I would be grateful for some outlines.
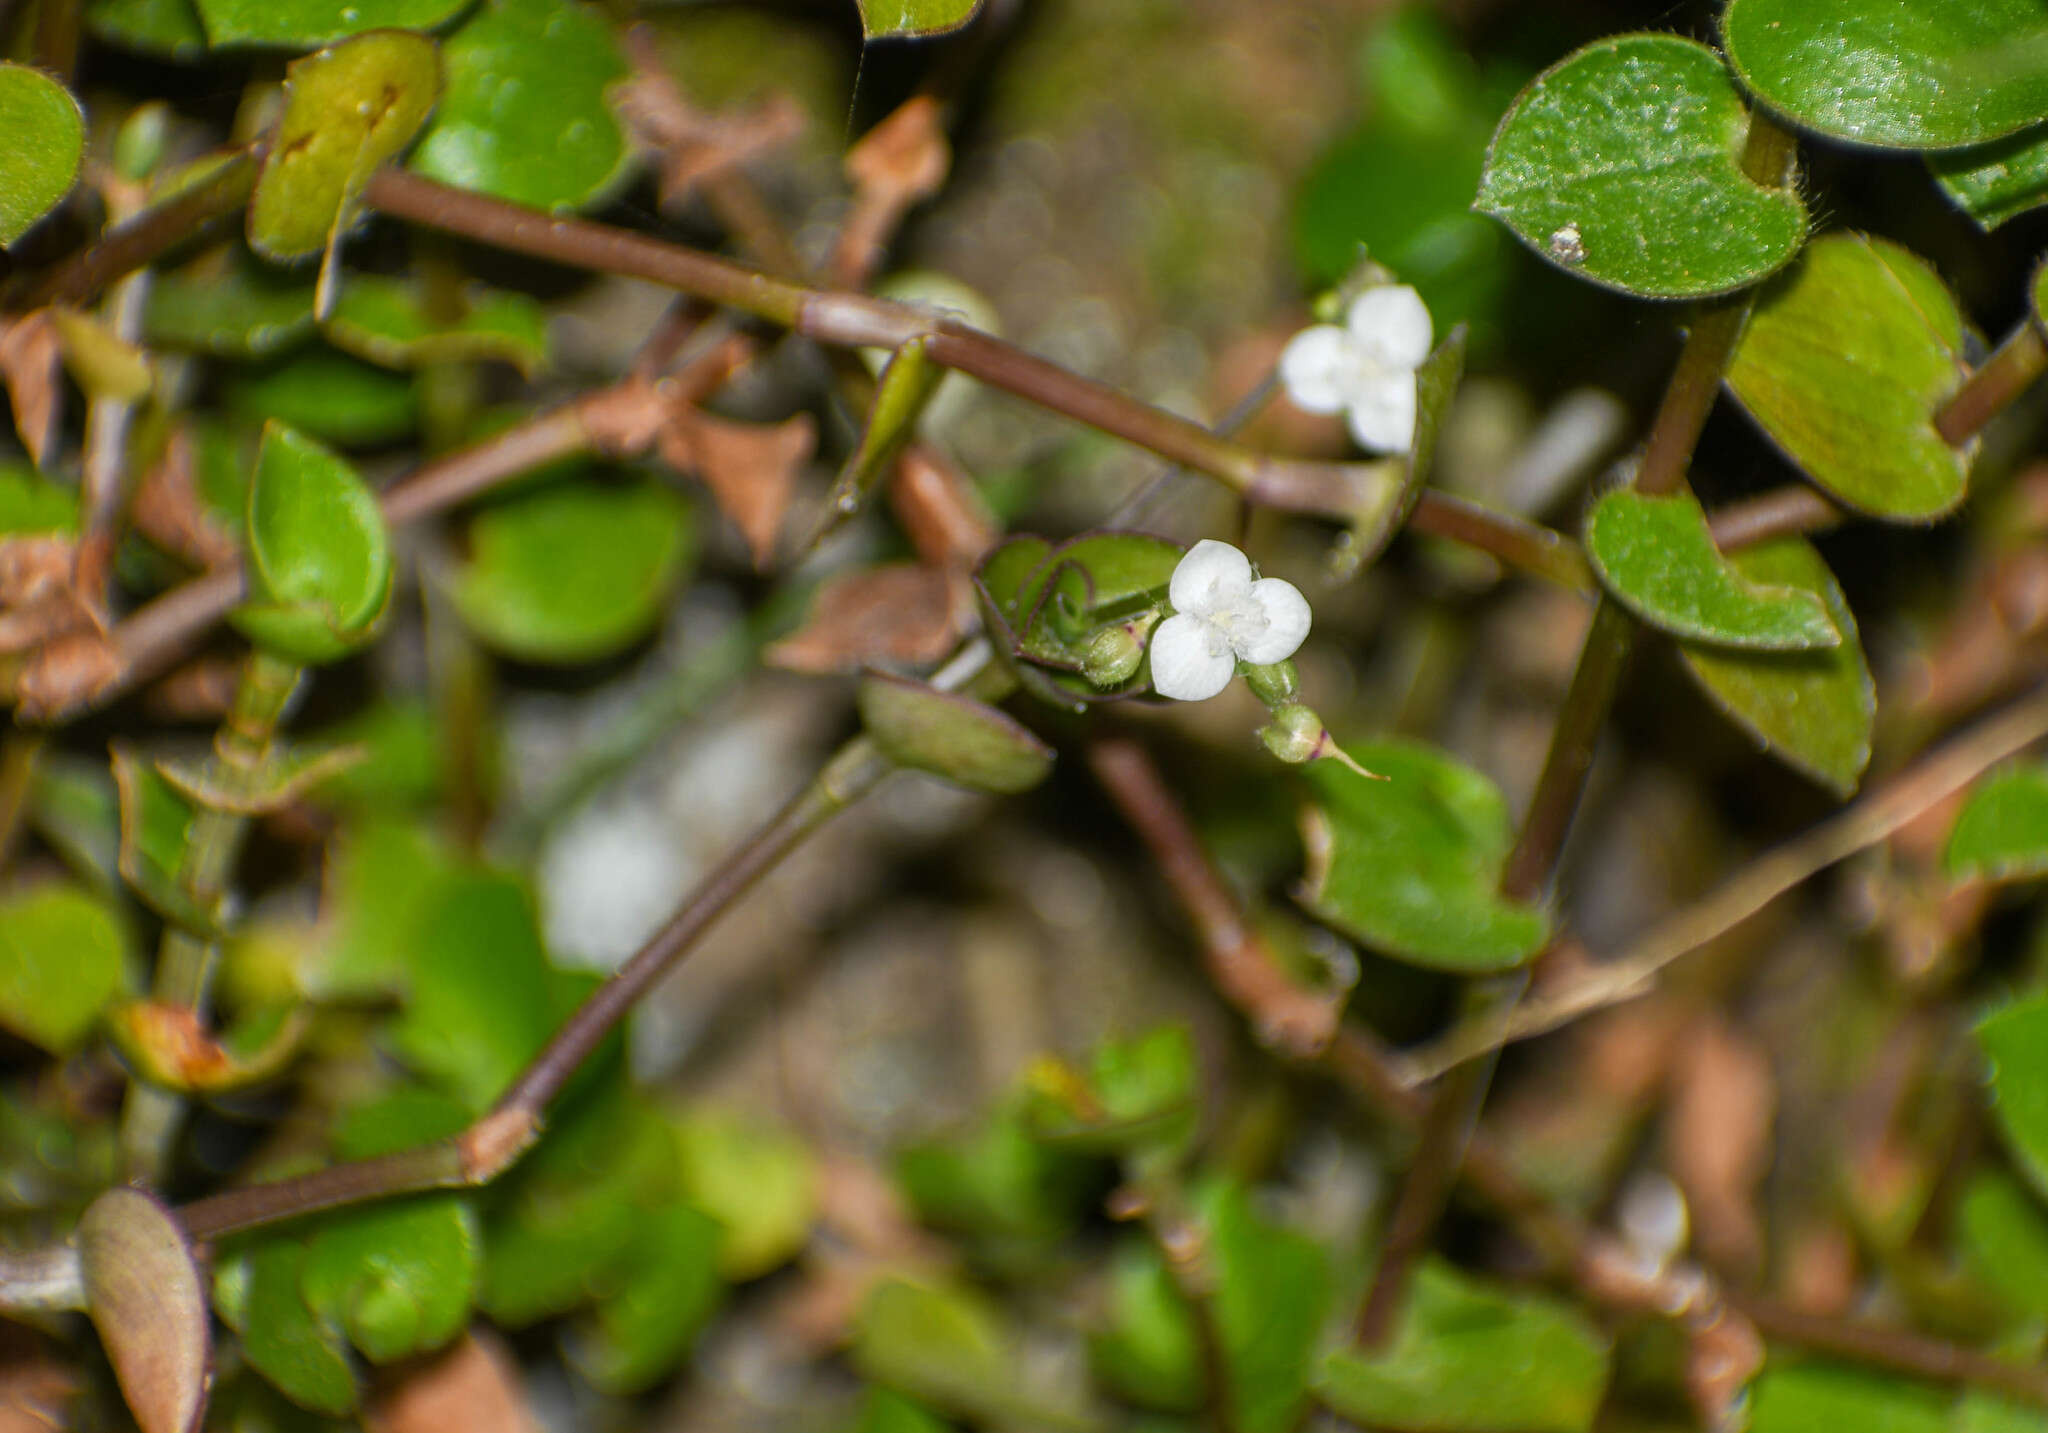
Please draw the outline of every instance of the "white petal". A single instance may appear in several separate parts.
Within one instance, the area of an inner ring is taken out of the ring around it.
[[[1382,368],[1413,369],[1423,362],[1432,347],[1433,328],[1430,313],[1415,289],[1408,286],[1384,286],[1366,289],[1352,302],[1346,318],[1351,337],[1361,353]]]
[[[1401,371],[1371,380],[1359,388],[1347,410],[1348,427],[1360,446],[1370,451],[1389,453],[1406,452],[1413,446],[1416,421],[1416,377],[1412,371]]]
[[[1283,661],[1299,648],[1310,630],[1311,610],[1306,598],[1293,584],[1278,578],[1263,578],[1253,583],[1250,594],[1267,619],[1265,628],[1237,650],[1244,661],[1258,666]]]
[[[1230,544],[1211,539],[1203,539],[1192,546],[1177,565],[1169,583],[1169,599],[1177,612],[1205,616],[1230,599],[1249,590],[1252,580],[1250,561],[1244,553]]]
[[[1280,380],[1294,406],[1310,413],[1333,414],[1341,411],[1358,376],[1359,367],[1353,339],[1344,329],[1331,325],[1318,325],[1299,332],[1284,348],[1278,366]]]
[[[1155,630],[1150,643],[1151,672],[1154,689],[1160,695],[1184,701],[1206,700],[1226,689],[1235,672],[1235,659],[1219,630],[1202,618],[1183,612],[1167,619]]]

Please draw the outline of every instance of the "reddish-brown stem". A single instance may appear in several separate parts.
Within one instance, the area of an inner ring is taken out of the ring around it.
[[[1598,590],[1590,567],[1577,543],[1556,530],[1486,508],[1480,504],[1433,489],[1423,489],[1408,519],[1409,530],[1449,540],[1485,553],[1503,563],[1573,590],[1590,594]]]
[[[1795,483],[1722,508],[1708,515],[1710,531],[1716,546],[1725,552],[1738,550],[1775,537],[1824,530],[1841,522],[1845,515],[1840,508],[1812,488]]]
[[[1933,423],[1938,434],[1953,447],[1967,442],[2048,370],[2048,343],[2037,320],[2031,316],[2022,322],[1994,353],[1966,379],[1961,388],[1938,409]]]
[[[0,297],[0,310],[25,311],[56,303],[78,305],[93,299],[106,285],[142,266],[212,222],[238,211],[250,198],[265,150],[258,142],[229,157],[210,176],[106,232],[98,242],[47,275],[26,280]]]
[[[224,1235],[328,1209],[433,1189],[458,1188],[475,1182],[466,1170],[457,1140],[451,1139],[412,1149],[338,1165],[296,1177],[226,1190],[180,1207],[176,1213],[194,1240],[211,1240]]]

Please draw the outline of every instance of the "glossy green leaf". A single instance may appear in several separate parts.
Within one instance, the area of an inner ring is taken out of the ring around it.
[[[129,979],[125,933],[116,915],[100,897],[70,883],[50,882],[0,895],[0,1026],[55,1055],[67,1055],[89,1036],[102,1011],[125,991]]]
[[[681,1170],[681,1186],[690,1203],[716,1219],[722,1227],[716,1261],[720,1276],[736,1282],[758,1277],[790,1260],[807,1244],[818,1211],[819,1177],[816,1160],[805,1142],[752,1114],[700,1105],[684,1112],[675,1120],[674,1133]]]
[[[1946,195],[1986,232],[2048,202],[2048,126],[2034,126],[1986,145],[1929,154],[1926,162]]]
[[[325,335],[335,346],[371,362],[392,368],[412,368],[423,364],[490,359],[508,362],[529,378],[547,363],[547,322],[544,307],[525,295],[476,287],[463,294],[461,314],[449,316],[433,314],[421,286],[402,279],[352,274],[343,284],[338,301],[324,324]]]
[[[0,536],[51,534],[75,535],[79,525],[79,497],[76,489],[50,480],[26,463],[0,462]]]
[[[1933,428],[1933,414],[1966,374],[1963,319],[1941,279],[1923,260],[1889,241],[1839,232],[1814,241],[1796,268],[1765,290],[1752,313],[1726,375],[1729,389],[1786,454],[1827,494],[1852,508],[1897,520],[1927,521],[1950,510],[1963,498],[1972,453],[1949,446]]]
[[[1105,1154],[1172,1149],[1185,1143],[1194,1133],[1199,1080],[1192,1038],[1184,1026],[1167,1025],[1130,1040],[1105,1040],[1096,1048],[1088,1070],[1082,1072],[1048,1056],[1033,1066],[1026,1078],[1030,1098],[1024,1107],[1027,1124],[1037,1138],[1077,1150]]]
[[[1589,516],[1585,529],[1586,551],[1607,591],[1643,621],[1673,635],[1744,648],[1803,650],[1836,646],[1841,641],[1820,599],[1809,590],[1752,585],[1715,547],[1703,508],[1688,491],[1656,498],[1628,490],[1616,490],[1601,498]]]
[[[1265,1220],[1254,1210],[1245,1189],[1232,1181],[1218,1181],[1197,1195],[1197,1210],[1206,1233],[1205,1248],[1213,1280],[1212,1311],[1227,1367],[1235,1426],[1247,1433],[1285,1433],[1297,1426],[1308,1391],[1312,1357],[1333,1288],[1326,1253],[1312,1237]]]
[[[1945,871],[1953,879],[2014,880],[2048,874],[2048,767],[2036,762],[2005,767],[1981,780],[1972,791],[1951,832],[1944,856]]]
[[[474,1214],[465,1201],[450,1195],[433,1195],[353,1210],[323,1219],[308,1241],[299,1284],[303,1298],[316,1315],[344,1331],[357,1349],[374,1362],[388,1362],[442,1346],[465,1327],[479,1278],[480,1239]]]
[[[364,752],[363,760],[328,774],[313,793],[318,801],[354,810],[392,810],[429,805],[444,791],[444,736],[431,703],[419,696],[400,696],[370,704],[351,717],[320,729],[323,744]]]
[[[554,1120],[540,1146],[505,1180],[485,1222],[486,1267],[479,1303],[495,1322],[514,1328],[577,1309],[615,1285],[627,1263],[646,1202],[675,1196],[673,1140],[660,1117],[618,1079],[594,1089]]]
[[[1529,1433],[1588,1433],[1600,1408],[1608,1377],[1608,1341],[1571,1306],[1540,1294],[1498,1288],[1466,1276],[1433,1257],[1415,1270],[1406,1305],[1388,1347],[1369,1356],[1346,1348],[1327,1355],[1319,1371],[1317,1393],[1338,1415],[1380,1428],[1427,1433],[1487,1433],[1510,1428]],[[1804,1426],[1809,1430],[1862,1425],[1819,1422]]]
[[[1055,753],[1029,729],[995,708],[957,693],[943,692],[912,679],[872,672],[861,678],[856,702],[867,732],[881,752],[899,765],[933,774],[967,790],[1010,795],[1036,786],[1050,774]]]
[[[124,881],[137,898],[174,925],[196,932],[212,932],[218,924],[218,910],[201,907],[185,888],[182,878],[188,832],[196,809],[163,778],[153,762],[131,750],[116,745],[111,763],[119,795],[120,827],[119,869]]]
[[[1394,11],[1376,25],[1365,47],[1365,71],[1371,109],[1364,123],[1317,160],[1298,190],[1293,228],[1298,265],[1312,284],[1333,285],[1353,268],[1361,248],[1420,292],[1437,323],[1445,328],[1464,320],[1483,325],[1498,303],[1509,276],[1509,248],[1497,225],[1470,208],[1483,171],[1488,138],[1508,99],[1487,82],[1434,8],[1412,3]]]
[[[442,103],[410,163],[416,171],[442,182],[540,208],[558,209],[584,207],[612,190],[626,173],[631,152],[607,101],[608,89],[626,78],[627,68],[608,20],[597,9],[567,0],[487,0],[444,46],[446,82]]]
[[[1824,1429],[1854,1429],[1861,1433],[1949,1433],[1949,1397],[1934,1387],[1864,1369],[1813,1363],[1768,1366],[1752,1387],[1750,1433],[1811,1433]]]
[[[1748,114],[1719,56],[1706,46],[1675,35],[1625,35],[1588,45],[1537,77],[1502,119],[1489,151],[1475,207],[1500,219],[1540,256],[1589,281],[1647,298],[1692,298],[1727,292],[1755,283],[1790,261],[1806,237],[1807,215],[1794,189],[1759,185],[1744,174],[1739,163],[1748,128]]]
[[[1976,1039],[1989,1064],[1992,1105],[1996,1121],[2021,1170],[2028,1176],[2038,1194],[2048,1195],[2048,996],[2038,994],[2014,1000],[1986,1016],[1976,1025]]]
[[[198,1428],[204,1415],[211,1370],[210,1322],[204,1285],[191,1241],[175,1215],[153,1194],[118,1185],[95,1198],[81,1218],[75,1236],[87,1297],[87,1310],[112,1363],[126,1401],[142,1433],[185,1433]]]
[[[644,1213],[637,1222],[620,1281],[572,1331],[566,1345],[571,1361],[587,1381],[602,1392],[623,1395],[640,1392],[671,1372],[722,1302],[725,1287],[717,1269],[723,1236],[719,1222],[688,1204],[670,1202]]]
[[[2038,122],[2048,113],[2048,16],[2036,0],[1869,0],[1817,5],[1804,0],[1731,0],[1720,21],[1730,63],[1752,94],[1796,124],[1829,136],[1874,145],[1932,149],[1984,143]]]
[[[573,664],[613,654],[645,635],[655,625],[694,555],[695,533],[689,509],[671,489],[650,479],[608,484],[584,478],[522,492],[481,510],[470,523],[468,560],[454,573],[449,591],[465,623],[492,648],[527,661]]]
[[[1108,1264],[1105,1294],[1105,1327],[1090,1339],[1090,1364],[1097,1377],[1117,1396],[1142,1407],[1168,1412],[1192,1413],[1201,1410],[1206,1390],[1200,1329],[1194,1313],[1181,1294],[1159,1251],[1150,1241],[1133,1237],[1120,1241]]]
[[[339,1416],[354,1410],[359,1394],[342,1332],[313,1313],[301,1292],[301,1277],[306,1261],[306,1246],[294,1238],[275,1238],[258,1243],[247,1255],[246,1286],[241,1298],[240,1329],[243,1354],[249,1364],[294,1402],[313,1411]],[[215,1303],[220,1305],[222,1291],[216,1282]]]
[[[1387,779],[1371,781],[1333,761],[1314,762],[1304,771],[1315,796],[1303,819],[1309,860],[1304,902],[1319,918],[1386,954],[1431,967],[1461,972],[1512,969],[1534,956],[1548,937],[1548,921],[1540,908],[1504,900],[1497,895],[1500,870],[1513,840],[1506,804],[1492,781],[1435,748],[1399,739],[1347,744],[1344,749],[1364,768]]]
[[[909,1146],[898,1153],[896,1165],[897,1180],[922,1219],[936,1226],[1014,1248],[1040,1249],[1072,1228],[1089,1196],[1089,1165],[1073,1153],[1049,1146],[1033,1136],[1020,1111],[1012,1107],[992,1114],[966,1132]]]
[[[322,663],[344,657],[370,637],[384,614],[393,578],[389,536],[376,500],[350,465],[337,454],[283,424],[274,421],[265,427],[248,494],[249,602],[231,614],[236,625],[254,641],[297,663]]]
[[[262,265],[238,248],[228,254],[156,276],[149,289],[144,314],[144,339],[152,346],[176,348],[231,357],[266,357],[289,349],[313,331],[314,286],[310,280]]]
[[[467,8],[471,0],[193,0],[213,46],[254,45],[287,49],[310,49],[376,30],[426,30],[437,27]]]
[[[400,1014],[387,1028],[391,1047],[405,1062],[477,1111],[485,1110],[553,1032],[556,1022],[547,963],[531,899],[521,883],[508,876],[477,872],[453,878],[435,894],[414,928],[408,991]]]
[[[982,0],[857,0],[865,38],[869,40],[932,36],[955,30],[969,23],[979,11]]]
[[[207,50],[207,40],[192,0],[87,0],[83,15],[86,29],[97,39],[155,57],[183,61],[199,60]]]
[[[322,914],[329,931],[323,947],[302,977],[308,993],[327,1000],[398,995],[408,987],[415,965],[417,927],[461,871],[445,841],[421,824],[382,815],[365,817],[345,826],[330,844]]]
[[[1779,759],[1845,797],[1853,792],[1869,759],[1876,693],[1847,602],[1819,553],[1803,539],[1788,536],[1762,543],[1732,555],[1730,560],[1751,583],[1801,588],[1819,595],[1843,641],[1831,650],[1807,652],[1746,652],[1691,642],[1679,644],[1683,663],[1721,709]]]
[[[418,421],[418,399],[410,377],[383,369],[329,349],[315,348],[250,373],[233,375],[226,385],[225,402],[229,413],[251,424],[280,421],[316,440],[343,447],[373,446],[407,436]]]
[[[370,173],[409,145],[434,107],[442,79],[435,43],[427,37],[399,30],[384,30],[350,39],[296,61],[287,68],[285,104],[262,167],[248,213],[247,233],[251,247],[269,259],[288,260],[320,253],[348,220],[347,210]],[[265,12],[290,11],[294,5],[264,2]]]
[[[64,86],[37,69],[0,60],[0,134],[6,137],[0,148],[0,247],[11,245],[64,198],[77,179],[84,148],[84,118],[78,103]]]
[[[1964,1265],[1978,1284],[1990,1290],[2016,1314],[2048,1322],[2048,1218],[2039,1202],[2014,1179],[2000,1172],[1983,1169],[1970,1179],[1956,1207],[1957,1241]]]

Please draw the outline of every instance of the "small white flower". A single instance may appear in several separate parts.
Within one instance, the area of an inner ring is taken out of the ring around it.
[[[1290,583],[1273,577],[1254,580],[1249,559],[1231,544],[1207,539],[1195,543],[1178,564],[1169,583],[1169,598],[1176,612],[1157,627],[1150,642],[1153,688],[1162,696],[1195,702],[1215,696],[1229,684],[1239,659],[1257,666],[1281,662],[1297,651],[1309,631],[1312,616],[1306,598]]]
[[[1433,337],[1431,317],[1416,290],[1407,286],[1382,286],[1366,289],[1351,302],[1344,326],[1318,325],[1296,334],[1282,354],[1278,373],[1292,403],[1307,412],[1323,414],[1345,413],[1350,433],[1363,449],[1385,453],[1405,452],[1413,446],[1417,403],[1416,370],[1430,353]]]

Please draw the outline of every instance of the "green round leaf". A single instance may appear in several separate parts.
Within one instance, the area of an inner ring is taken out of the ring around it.
[[[1805,540],[1786,536],[1733,554],[1730,560],[1747,580],[1760,584],[1800,588],[1819,596],[1843,641],[1833,649],[1804,652],[1743,651],[1693,642],[1680,643],[1684,664],[1722,710],[1783,761],[1844,796],[1853,792],[1868,761],[1875,708],[1874,685],[1862,652],[1854,618],[1824,561]]]
[[[1834,137],[1875,145],[1932,149],[1984,143],[2040,121],[2048,112],[2048,16],[2036,0],[1783,0],[1732,0],[1722,16],[1722,36],[1732,66],[1756,98],[1801,126]]]
[[[2015,1160],[2038,1194],[2048,1195],[2048,995],[2035,994],[2009,1003],[1986,1016],[1976,1027],[1976,1038],[1989,1063],[1994,1116]]]
[[[2016,1313],[2037,1320],[2048,1320],[2048,1221],[2039,1202],[2017,1182],[2003,1173],[1987,1170],[1972,1176],[1957,1206],[1957,1240],[1963,1263],[1975,1280]]]
[[[674,1128],[684,1190],[691,1203],[717,1220],[722,1227],[716,1264],[722,1277],[737,1282],[763,1275],[792,1258],[808,1241],[818,1207],[819,1177],[814,1157],[804,1142],[750,1114],[699,1106],[680,1116]]]
[[[1798,650],[1833,647],[1841,640],[1819,598],[1804,589],[1752,585],[1715,547],[1703,508],[1689,491],[1655,498],[1628,489],[1604,495],[1586,521],[1586,551],[1607,590],[1641,620],[1672,635],[1743,648]]]
[[[393,579],[388,533],[374,497],[345,459],[283,424],[272,422],[264,430],[249,491],[247,514],[250,601],[231,615],[237,626],[256,641],[299,663],[321,663],[344,657],[369,637],[385,611]]]
[[[103,1010],[124,992],[128,982],[126,943],[123,927],[105,901],[78,886],[53,882],[0,896],[0,1026],[57,1056],[68,1054],[87,1038]]]
[[[1972,791],[1952,831],[1945,852],[1945,870],[1952,879],[2014,880],[2048,874],[2048,764],[2026,763],[2008,767],[1983,779]]]
[[[2048,126],[2037,125],[1987,145],[1929,154],[1927,164],[1948,197],[1986,232],[2048,201]]]
[[[863,722],[877,747],[896,764],[932,774],[969,790],[1008,795],[1035,787],[1050,773],[1055,754],[1028,728],[995,708],[956,693],[942,692],[915,680],[871,672],[859,683],[857,702]]]
[[[972,20],[979,10],[983,0],[857,0],[865,38],[870,40],[938,35],[961,28]]]
[[[440,25],[467,8],[471,0],[193,0],[213,46],[254,45],[288,49],[309,49],[375,30],[428,30]]]
[[[1791,260],[1806,236],[1805,208],[1793,189],[1763,187],[1744,175],[1740,163],[1749,117],[1717,53],[1695,42],[1669,35],[1628,35],[1588,45],[1538,77],[1504,116],[1491,144],[1475,207],[1500,219],[1540,256],[1590,281],[1648,298],[1692,298],[1727,292],[1755,283]]]
[[[442,104],[411,162],[415,171],[442,182],[541,208],[581,208],[609,192],[626,174],[630,154],[624,135],[607,102],[607,90],[628,73],[609,22],[595,9],[564,0],[490,0],[448,40],[444,50],[447,80]]]
[[[369,174],[411,142],[433,107],[442,82],[435,42],[421,35],[393,30],[361,35],[293,62],[286,70],[286,100],[249,206],[247,227],[250,246],[269,259],[288,260],[321,252],[346,222],[346,210]]]
[[[1304,902],[1319,918],[1384,953],[1432,968],[1469,972],[1511,969],[1534,957],[1548,938],[1548,922],[1541,908],[1504,900],[1497,894],[1501,867],[1513,841],[1506,803],[1491,781],[1433,746],[1390,739],[1345,745],[1345,751],[1366,769],[1387,779],[1372,781],[1331,760],[1311,763],[1304,771],[1314,796],[1304,818],[1309,862]]]
[[[390,372],[329,349],[316,348],[252,373],[231,375],[225,391],[226,406],[233,415],[254,425],[274,419],[323,442],[354,447],[377,445],[409,435],[418,420],[419,400],[409,376]]]
[[[1204,1229],[1214,1285],[1212,1315],[1224,1357],[1233,1409],[1230,1425],[1247,1433],[1286,1433],[1298,1426],[1307,1394],[1313,1356],[1333,1289],[1328,1255],[1314,1239],[1261,1217],[1242,1185],[1221,1178],[1204,1188],[1194,1200]]]
[[[1933,414],[1966,374],[1963,320],[1953,299],[1929,265],[1902,247],[1858,234],[1837,232],[1812,243],[1796,268],[1764,290],[1748,322],[1726,375],[1729,388],[1748,412],[1817,485],[1843,504],[1884,518],[1928,521],[1952,509],[1964,496],[1971,452],[1950,447],[1933,428]]]
[[[565,1349],[583,1377],[601,1391],[619,1396],[640,1392],[671,1372],[722,1302],[725,1289],[717,1262],[724,1232],[717,1220],[685,1203],[670,1202],[640,1215],[619,1284],[570,1333]]]
[[[530,896],[520,882],[509,876],[480,872],[451,876],[430,895],[412,926],[408,985],[400,1015],[386,1027],[391,1048],[407,1064],[477,1112],[488,1107],[553,1033],[556,1023],[549,968]]]
[[[529,378],[547,363],[547,322],[544,307],[524,295],[496,290],[476,289],[465,295],[460,316],[433,316],[420,286],[401,279],[351,274],[322,330],[333,345],[368,361],[390,368],[410,368],[425,364],[486,359],[507,361]]]
[[[1426,1433],[1486,1433],[1511,1428],[1532,1433],[1588,1433],[1599,1411],[1608,1380],[1609,1342],[1572,1307],[1543,1295],[1497,1288],[1465,1276],[1433,1257],[1416,1269],[1405,1308],[1389,1346],[1370,1355],[1342,1349],[1327,1356],[1318,1377],[1318,1394],[1339,1415],[1378,1428]],[[1822,1421],[1803,1426],[1810,1430],[1872,1426]]]
[[[449,591],[464,621],[488,646],[526,661],[572,664],[610,655],[637,640],[655,625],[694,554],[694,528],[688,507],[673,491],[655,481],[600,482],[586,476],[518,494],[480,510],[469,526],[469,558],[455,574]]]
[[[144,316],[144,338],[151,346],[177,348],[236,358],[266,357],[289,348],[313,331],[314,283],[260,264],[237,246],[222,262],[211,258],[173,272],[158,275],[149,287]]]
[[[338,1417],[354,1409],[359,1392],[343,1335],[329,1321],[315,1316],[301,1293],[301,1276],[306,1260],[306,1246],[293,1238],[275,1238],[258,1243],[247,1255],[246,1287],[241,1296],[240,1328],[243,1353],[249,1364],[286,1396],[304,1408]],[[216,1278],[215,1305],[222,1303],[222,1283]]]
[[[88,0],[83,14],[86,27],[95,38],[149,55],[180,61],[191,61],[204,56],[208,44],[192,0]]]
[[[0,60],[0,154],[0,248],[12,244],[65,197],[77,179],[84,146],[84,118],[77,101],[64,86],[36,69]]]
[[[1749,1433],[1811,1433],[1831,1429],[1856,1429],[1879,1433],[1950,1433],[1950,1398],[1945,1392],[1924,1384],[1864,1369],[1810,1363],[1768,1367],[1753,1387]]]
[[[465,1327],[479,1280],[480,1236],[468,1202],[451,1195],[437,1195],[327,1216],[309,1240],[300,1276],[300,1293],[315,1316],[344,1330],[353,1344],[373,1362],[383,1363],[440,1347]]]

